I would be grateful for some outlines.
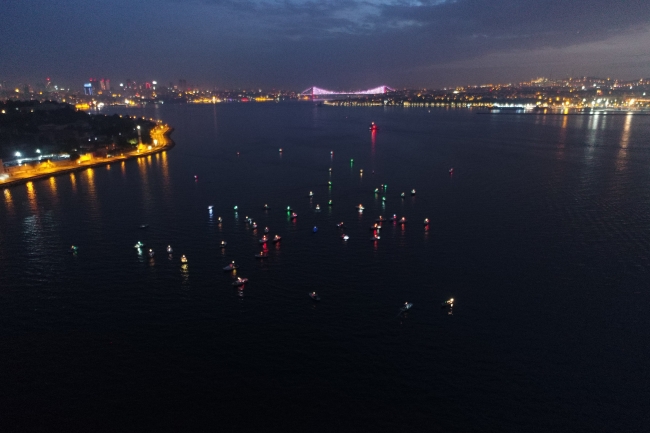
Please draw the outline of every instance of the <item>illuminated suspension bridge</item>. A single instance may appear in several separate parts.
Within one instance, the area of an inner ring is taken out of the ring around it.
[[[315,86],[307,89],[300,93],[301,96],[308,96],[313,99],[326,97],[347,96],[357,96],[374,95],[385,94],[389,92],[393,92],[395,90],[387,86],[381,86],[374,88],[365,90],[345,92],[338,92],[320,88]]]

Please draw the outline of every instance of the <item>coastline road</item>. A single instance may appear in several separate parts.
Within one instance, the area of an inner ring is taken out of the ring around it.
[[[0,180],[0,187],[4,188],[21,184],[36,180],[43,179],[52,176],[56,176],[72,172],[81,171],[93,167],[112,164],[130,159],[147,156],[167,150],[171,149],[175,144],[169,137],[173,129],[167,125],[159,125],[151,130],[151,137],[154,144],[143,150],[137,150],[116,156],[101,158],[96,158],[89,161],[78,161],[78,164],[64,166],[31,170],[31,172],[23,173],[8,178],[4,180]]]

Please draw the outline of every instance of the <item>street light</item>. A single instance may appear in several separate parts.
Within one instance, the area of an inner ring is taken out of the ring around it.
[[[36,149],[36,153],[41,154],[41,150],[40,149]]]
[[[22,157],[21,152],[15,152],[15,156],[17,157],[21,157],[21,155]]]

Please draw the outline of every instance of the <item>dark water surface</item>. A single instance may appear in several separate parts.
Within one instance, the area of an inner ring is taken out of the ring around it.
[[[10,188],[0,198],[0,431],[203,431],[650,432],[650,142],[650,116],[576,116],[478,115],[472,111],[314,107],[309,104],[232,104],[215,106],[156,106],[122,111],[162,119],[175,127],[176,147],[166,153]],[[255,260],[264,225],[284,238],[280,245],[269,245],[269,259]],[[378,243],[369,241],[375,217],[396,214],[409,220],[403,227],[385,223]],[[239,263],[238,275],[251,279],[241,292],[230,285],[234,277],[221,269],[232,259]],[[132,248],[138,239],[157,252],[154,261]],[[338,221],[345,221],[349,242],[339,240]],[[415,305],[407,315],[398,316],[399,307],[407,300]],[[387,183],[385,206],[373,190]],[[261,227],[255,233],[243,219],[251,215]],[[289,204],[299,215],[294,223],[283,210]],[[440,307],[442,301],[454,297],[453,312]],[[371,119],[382,127],[375,135],[367,130]],[[316,304],[306,295],[315,289],[323,299]],[[66,253],[71,243],[80,246],[77,256]],[[190,259],[186,270],[180,266],[181,253]],[[168,243],[174,247],[173,260],[164,253]],[[367,208],[361,215],[353,207],[361,202]],[[428,231],[421,221],[431,219]]]

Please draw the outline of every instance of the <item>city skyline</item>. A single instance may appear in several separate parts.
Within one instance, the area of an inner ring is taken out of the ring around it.
[[[586,1],[542,2],[505,0],[491,1],[403,1],[399,0],[314,2],[299,0],[284,2],[250,0],[245,2],[210,1],[148,0],[133,4],[124,0],[68,1],[58,4],[37,0],[28,4],[11,0],[0,4],[0,16],[4,16],[0,36],[4,42],[0,47],[0,81],[34,82],[48,75],[70,87],[91,77],[129,77],[140,82],[154,76],[162,83],[184,79],[197,86],[227,88],[277,88],[300,90],[315,85],[331,89],[359,89],[384,84],[397,88],[440,88],[471,84],[521,82],[533,77],[611,76],[629,80],[650,76],[650,56],[646,48],[650,40],[650,7],[641,0],[618,1],[614,10],[605,0]]]

